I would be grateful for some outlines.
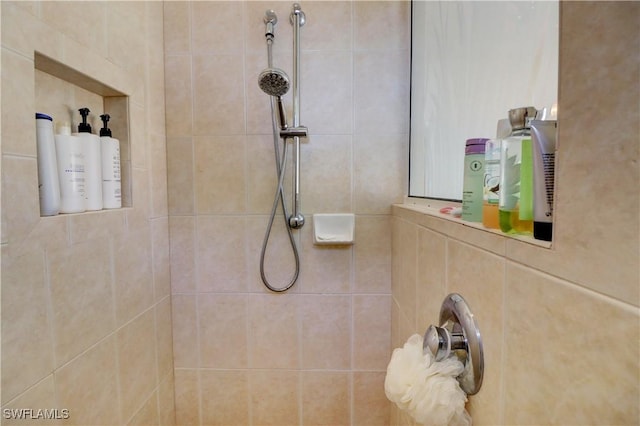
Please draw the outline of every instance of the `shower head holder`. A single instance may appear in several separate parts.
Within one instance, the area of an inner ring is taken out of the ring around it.
[[[475,319],[463,297],[456,293],[451,293],[444,299],[440,313],[440,326],[430,325],[424,334],[423,348],[424,352],[430,352],[436,362],[454,356],[463,363],[464,370],[457,378],[461,388],[469,395],[477,394],[482,384],[484,368],[484,361],[482,339]]]

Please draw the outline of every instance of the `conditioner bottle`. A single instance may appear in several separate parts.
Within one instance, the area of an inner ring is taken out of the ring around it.
[[[120,159],[120,147],[119,140],[112,137],[111,131],[108,127],[108,122],[110,118],[109,114],[104,114],[100,116],[103,123],[103,127],[100,131],[101,154],[102,162],[102,186],[103,208],[107,209],[120,208],[122,204],[121,201],[121,182]]]

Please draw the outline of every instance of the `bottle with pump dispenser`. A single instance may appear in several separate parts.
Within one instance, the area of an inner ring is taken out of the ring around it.
[[[81,108],[79,111],[82,117],[82,122],[78,126],[78,133],[73,133],[80,138],[85,147],[85,186],[86,210],[91,211],[100,210],[103,208],[101,158],[101,149],[100,140],[98,136],[92,133],[91,125],[87,122],[87,117],[90,111],[88,108]]]
[[[57,133],[54,138],[55,142],[60,191],[60,213],[77,213],[86,211],[85,202],[85,147],[79,137],[71,135],[71,126],[66,123],[59,123],[57,127]]]
[[[54,135],[53,128],[53,120],[50,116],[40,113],[36,113],[37,158],[40,211],[41,216],[50,216],[57,215],[60,210],[60,192]]]
[[[501,146],[500,169],[499,218],[500,229],[506,233],[511,233],[531,235],[533,231],[533,172],[530,121],[535,118],[537,110],[533,107],[516,108],[509,111],[509,119],[512,129],[511,136],[503,140]]]
[[[121,197],[121,180],[120,157],[120,149],[119,140],[112,137],[111,131],[108,127],[108,122],[110,118],[109,114],[104,114],[100,116],[103,123],[103,127],[100,131],[101,154],[102,162],[102,186],[103,208],[108,209],[119,208],[122,206]]]

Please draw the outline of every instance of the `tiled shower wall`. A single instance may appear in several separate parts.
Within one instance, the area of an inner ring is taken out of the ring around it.
[[[288,20],[292,2],[232,2],[165,2],[165,68],[169,203],[177,423],[182,424],[355,424],[388,424],[389,406],[383,391],[384,374],[390,353],[391,291],[391,237],[390,204],[401,201],[406,187],[408,148],[409,2],[301,2],[307,20],[301,31],[301,123],[309,128],[310,135],[301,145],[301,198],[307,224],[294,234],[301,256],[300,278],[286,294],[269,293],[261,282],[259,268],[260,250],[276,185],[269,99],[257,86],[258,73],[268,66],[263,19],[266,9],[274,9],[278,15],[273,64],[292,76],[292,30]],[[355,246],[319,247],[312,244],[312,213],[356,213]],[[274,286],[284,286],[293,272],[292,255],[279,215],[267,253],[266,271]],[[284,97],[290,117],[291,93]]]
[[[68,409],[69,417],[62,424],[175,424],[171,322],[165,133],[164,129],[163,4],[155,2],[1,2],[2,29],[2,408],[29,409]],[[51,112],[55,121],[68,121],[71,114],[76,118],[78,107],[91,106],[94,128],[103,105],[100,96],[35,70],[35,51],[129,95],[130,150],[123,150],[123,163],[130,164],[133,208],[41,218],[39,214],[34,112]],[[15,423],[3,415],[2,424]],[[24,419],[16,424],[35,423]]]
[[[631,2],[561,2],[558,156],[554,243],[550,249],[468,227],[424,212],[425,207],[394,206],[393,223],[393,347],[401,346],[412,333],[423,333],[429,324],[437,322],[442,299],[450,292],[461,293],[469,304],[482,332],[486,362],[484,382],[479,393],[469,398],[468,409],[476,425],[573,425],[637,425],[640,421],[640,269],[640,191],[639,141],[640,49],[640,4]],[[409,418],[394,407],[391,424],[413,424]]]

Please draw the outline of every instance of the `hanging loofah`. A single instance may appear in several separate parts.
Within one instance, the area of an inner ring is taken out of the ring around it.
[[[393,402],[402,410],[407,412],[418,423],[430,426],[445,426],[449,425],[464,426],[470,426],[472,422],[471,418],[464,408],[468,397],[460,387],[456,379],[464,370],[463,364],[455,358],[449,358],[439,362],[434,362],[430,353],[423,353],[423,337],[415,333],[407,341],[402,348],[395,349],[388,365],[385,383],[385,392],[388,399]]]

